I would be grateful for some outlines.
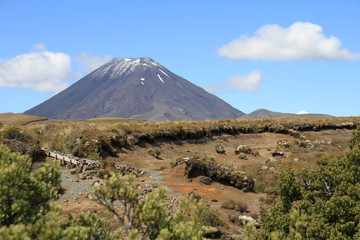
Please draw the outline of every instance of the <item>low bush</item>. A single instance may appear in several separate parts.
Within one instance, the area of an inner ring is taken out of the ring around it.
[[[241,212],[245,212],[249,211],[247,209],[248,207],[246,203],[240,202],[235,202],[232,200],[228,200],[224,202],[223,202],[221,206],[221,208],[227,209],[234,210]]]

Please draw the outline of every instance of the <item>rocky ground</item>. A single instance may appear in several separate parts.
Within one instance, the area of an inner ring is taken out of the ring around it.
[[[129,148],[124,148],[118,152],[116,157],[108,157],[105,161],[116,166],[130,166],[141,171],[136,181],[141,184],[145,192],[155,188],[164,187],[168,192],[167,201],[170,209],[176,209],[180,197],[185,195],[194,194],[203,200],[205,204],[218,212],[222,223],[218,227],[226,236],[235,239],[241,239],[243,232],[241,216],[244,218],[249,217],[257,222],[260,222],[259,214],[261,206],[265,207],[274,202],[274,190],[272,186],[276,179],[276,175],[284,166],[289,165],[299,169],[304,168],[318,157],[330,154],[337,154],[343,152],[347,149],[347,141],[351,136],[352,130],[325,130],[317,132],[303,132],[302,137],[273,133],[266,133],[231,135],[225,135],[195,140],[180,140],[155,142],[151,144],[145,143]],[[62,167],[62,185],[66,190],[58,201],[63,207],[63,214],[71,213],[75,214],[88,211],[96,212],[105,217],[111,216],[103,206],[93,197],[94,183],[100,180],[94,176],[90,179],[81,180],[78,175],[66,167]],[[222,182],[212,176],[206,176],[211,179],[204,179],[204,172],[190,176],[186,170],[186,162],[175,164],[192,157],[214,161],[220,167],[229,171],[238,171],[249,177],[254,179],[255,185],[251,190],[233,185],[229,182]],[[241,206],[241,211],[237,209],[223,209],[224,203],[232,201]],[[241,150],[238,146],[242,146],[246,150]]]

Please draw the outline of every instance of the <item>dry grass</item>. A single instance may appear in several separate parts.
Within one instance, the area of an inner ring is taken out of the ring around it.
[[[52,120],[40,122],[34,122],[42,120],[37,117],[28,118],[20,114],[18,118],[13,116],[13,121],[12,125],[16,125],[20,123],[25,124],[30,122],[34,123],[22,127],[27,133],[39,141],[41,146],[69,153],[73,151],[74,145],[87,144],[92,141],[100,141],[114,147],[131,146],[140,142],[152,142],[160,140],[183,139],[196,139],[225,134],[255,133],[270,132],[286,134],[293,134],[289,131],[310,131],[322,129],[351,129],[360,124],[360,117],[340,117],[283,119],[263,119],[259,120],[249,119],[234,120],[226,119],[221,120],[189,121],[176,121],[154,122],[128,119],[106,118],[94,119],[79,121]],[[12,122],[8,116],[8,124]]]
[[[10,126],[17,126],[26,125],[30,123],[41,121],[45,121],[49,119],[45,117],[43,117],[35,116],[23,114],[5,113],[1,113],[0,116],[0,125],[0,129],[2,124],[3,124],[3,127]]]

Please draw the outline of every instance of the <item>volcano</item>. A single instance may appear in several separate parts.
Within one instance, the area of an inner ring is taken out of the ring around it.
[[[148,57],[141,58],[115,58],[101,66],[55,96],[25,112],[27,114],[41,116],[55,119],[78,120],[84,119],[114,117],[156,121],[173,120],[205,120],[222,119],[226,118],[233,119],[241,117],[244,113],[234,108],[216,96],[193,84],[187,80],[173,73],[159,63]]]

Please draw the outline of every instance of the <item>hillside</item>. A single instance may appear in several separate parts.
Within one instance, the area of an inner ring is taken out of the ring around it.
[[[106,165],[106,169],[81,170],[74,166],[69,170],[69,165],[62,167],[62,185],[66,190],[57,202],[63,207],[63,217],[70,213],[97,212],[104,217],[110,216],[106,209],[91,197],[96,180],[102,182],[102,176],[110,169],[123,173],[134,173],[138,175],[135,182],[141,186],[142,191],[148,193],[162,187],[169,193],[166,199],[169,209],[177,209],[181,196],[193,195],[202,199],[219,220],[213,222],[216,228],[220,229],[222,237],[214,235],[216,239],[243,239],[245,231],[241,223],[236,220],[237,216],[248,216],[260,223],[260,208],[270,209],[277,201],[276,184],[281,173],[288,170],[299,171],[313,168],[320,157],[328,157],[344,154],[349,148],[348,142],[354,129],[360,125],[360,117],[346,118],[327,117],[323,118],[255,120],[251,119],[233,120],[152,122],[127,119],[106,118],[81,121],[71,121],[57,120],[42,122],[35,122],[21,127],[21,131],[30,137],[42,147],[77,156],[81,158],[97,159]],[[223,178],[219,175],[212,175],[212,171],[223,174]],[[235,179],[236,184],[226,179]],[[199,162],[203,170],[199,171]],[[238,146],[248,146],[249,150],[245,148]]]
[[[284,118],[308,118],[317,117],[315,118],[324,117],[330,117],[330,115],[322,114],[316,114],[312,113],[304,114],[299,114],[287,113],[275,112],[265,109],[258,109],[254,111],[239,118],[244,119],[265,119]]]
[[[24,114],[6,113],[0,113],[0,128],[2,123],[4,126],[8,126],[10,125],[14,126],[21,125],[25,125],[33,122],[44,121],[48,120],[48,118],[46,117],[42,117]]]

